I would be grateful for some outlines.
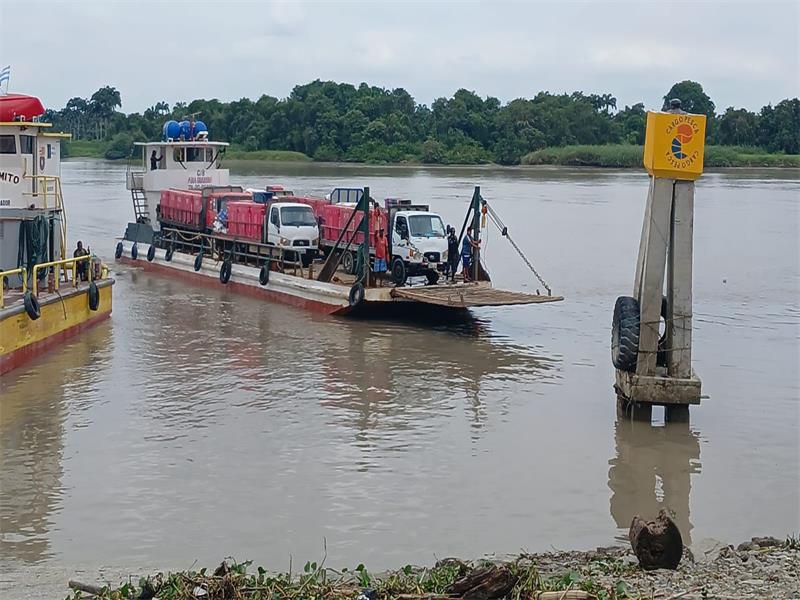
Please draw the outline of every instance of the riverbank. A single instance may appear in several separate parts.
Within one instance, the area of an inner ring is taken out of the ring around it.
[[[708,598],[731,599],[786,599],[800,597],[800,545],[795,537],[783,540],[768,537],[754,538],[735,547],[712,540],[703,540],[686,552],[677,570],[643,571],[628,547],[615,546],[588,551],[557,551],[508,557],[491,557],[469,562],[453,559],[441,560],[431,567],[408,567],[373,575],[362,564],[353,570],[329,568],[323,561],[294,566],[293,572],[274,573],[247,563],[234,563],[229,559],[215,569],[202,569],[153,574],[152,570],[127,571],[120,569],[41,569],[34,567],[5,569],[0,585],[3,598],[26,600],[37,598],[63,598],[68,590],[66,581],[71,580],[105,589],[94,597],[103,599],[140,597],[143,590],[154,593],[162,600],[237,598],[285,600],[297,598],[325,598],[329,600],[355,600],[363,591],[369,600],[444,600],[460,598],[500,598],[554,600],[614,600],[627,599],[698,600]],[[498,591],[488,595],[462,591],[477,580]],[[79,594],[73,590],[68,599],[93,597],[85,592]]]
[[[612,168],[641,168],[643,159],[643,146],[633,145],[577,145],[571,146],[547,148],[530,153],[522,157],[521,164],[531,165],[586,166]],[[771,167],[800,168],[800,155],[771,154],[757,148],[733,146],[705,146],[704,168],[737,167]]]
[[[519,162],[523,166],[583,166],[607,168],[642,168],[643,146],[614,144],[608,145],[582,145],[546,148],[524,155]],[[705,168],[751,167],[800,168],[800,155],[771,154],[757,148],[732,146],[707,146],[705,153]],[[258,150],[250,151],[231,146],[223,157],[228,160],[267,162],[282,162],[334,164],[327,161],[316,160],[300,152],[277,150]],[[78,140],[67,142],[64,157],[111,159],[119,154],[109,153],[112,143],[101,141]],[[481,165],[500,168],[502,166],[486,162],[444,163],[433,163],[420,160],[406,160],[398,162],[374,161],[356,162],[352,164],[398,165],[407,166],[421,165],[430,166],[470,166]]]

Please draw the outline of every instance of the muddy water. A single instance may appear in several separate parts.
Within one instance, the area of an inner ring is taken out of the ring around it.
[[[687,425],[665,425],[657,412],[652,426],[616,420],[609,353],[609,329],[614,298],[630,291],[647,184],[642,172],[337,167],[236,164],[233,180],[249,187],[280,182],[299,191],[322,193],[337,185],[370,185],[376,197],[401,196],[429,202],[451,223],[460,225],[473,185],[478,183],[564,304],[477,310],[455,321],[388,322],[329,318],[117,267],[113,319],[29,366],[3,377],[0,388],[0,560],[7,565],[98,565],[188,567],[195,560],[208,565],[230,554],[278,568],[321,557],[326,543],[329,564],[383,568],[448,556],[604,545],[621,537],[635,513],[654,514],[661,505],[675,510],[684,537],[737,541],[756,534],[782,535],[799,530],[798,355],[800,269],[798,244],[800,176],[788,171],[708,173],[698,184],[695,235],[695,365],[708,396]],[[121,165],[75,159],[64,166],[64,183],[72,235],[108,257],[131,212]],[[496,285],[528,290],[538,287],[503,239],[490,231],[485,254]]]

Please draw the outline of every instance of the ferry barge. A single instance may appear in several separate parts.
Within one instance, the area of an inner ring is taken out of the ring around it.
[[[39,121],[44,109],[40,101],[33,96],[11,94],[0,97],[0,284],[0,375],[51,349],[60,347],[70,337],[108,318],[111,313],[113,281],[97,257],[87,254],[71,257],[67,247],[67,216],[63,201],[60,177],[60,143],[68,134],[49,132],[51,124]]]
[[[270,188],[260,195],[229,184],[229,172],[221,167],[220,158],[227,144],[210,141],[203,122],[165,123],[163,140],[137,145],[141,154],[139,168],[128,167],[127,182],[133,202],[135,221],[129,224],[115,251],[116,260],[146,269],[206,285],[225,286],[247,295],[336,315],[387,309],[391,306],[409,308],[433,306],[457,311],[480,306],[547,303],[562,300],[540,279],[548,294],[532,294],[495,289],[481,261],[479,245],[473,248],[469,282],[450,283],[441,275],[448,263],[447,243],[441,218],[426,206],[388,198],[382,208],[370,196],[369,188],[336,190],[325,198],[304,197]],[[476,188],[458,242],[467,232],[477,241],[489,217],[507,237],[507,230]],[[373,272],[379,229],[385,229],[387,257],[391,282],[383,285],[382,276]],[[190,163],[203,165],[192,171]]]

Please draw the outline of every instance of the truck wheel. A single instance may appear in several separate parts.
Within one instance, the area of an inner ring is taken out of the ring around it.
[[[436,271],[432,270],[430,270],[426,275],[428,283],[428,285],[436,285],[439,279],[439,275]]]
[[[406,267],[404,262],[401,257],[397,257],[393,260],[392,265],[391,272],[394,283],[398,286],[401,286],[405,284],[407,277],[407,272]]]
[[[612,341],[611,345],[612,355],[612,362],[615,368],[629,372],[636,372],[640,332],[640,311],[639,302],[633,297],[622,296],[616,299],[612,325]]]
[[[355,273],[355,259],[354,254],[350,251],[345,251],[342,258],[342,267],[346,273],[351,275]]]

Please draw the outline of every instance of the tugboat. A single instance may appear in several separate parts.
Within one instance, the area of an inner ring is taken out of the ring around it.
[[[38,121],[45,109],[37,97],[18,94],[0,95],[0,284],[0,375],[51,349],[59,347],[68,338],[108,318],[112,309],[112,287],[115,281],[108,277],[107,270],[97,257],[82,249],[73,256],[67,249],[67,218],[63,202],[60,175],[61,139],[70,138],[69,134],[49,132],[52,124]]]
[[[479,243],[472,242],[470,268],[463,284],[442,278],[453,261],[448,262],[448,247],[443,221],[428,205],[388,197],[381,207],[370,195],[369,188],[338,188],[324,198],[305,197],[271,186],[262,192],[229,185],[229,170],[221,168],[220,158],[228,144],[209,141],[207,128],[201,121],[165,122],[161,141],[138,144],[140,165],[127,171],[127,188],[131,191],[135,220],[129,223],[115,251],[115,259],[152,271],[207,285],[222,285],[240,293],[331,314],[341,315],[396,307],[405,310],[433,306],[448,310],[464,310],[471,307],[559,302],[528,261],[522,257],[547,291],[547,295],[494,289],[480,256]],[[510,241],[505,227],[476,187],[457,243],[467,235],[477,241],[490,219]],[[383,285],[386,276],[373,270],[378,257],[388,266],[392,285]]]

